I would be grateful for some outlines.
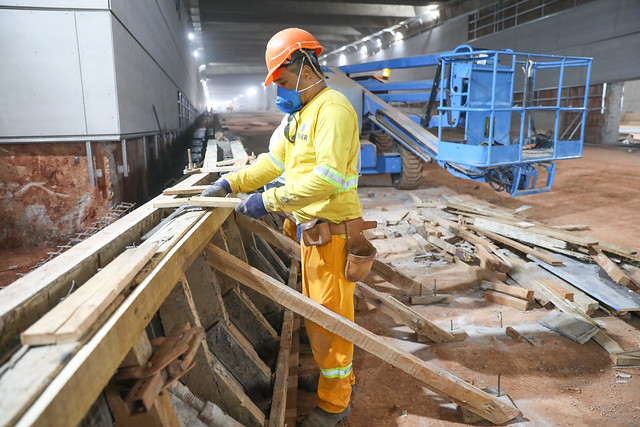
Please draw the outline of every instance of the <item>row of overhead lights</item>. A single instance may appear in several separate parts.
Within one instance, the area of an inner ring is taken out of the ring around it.
[[[364,55],[369,55],[369,49],[366,44],[372,40],[375,40],[374,53],[383,48],[383,37],[385,33],[393,34],[393,39],[388,46],[390,46],[395,43],[401,43],[404,39],[404,35],[401,29],[408,30],[411,23],[416,21],[420,26],[427,22],[436,21],[439,17],[438,5],[430,5],[425,14],[408,19],[390,27],[368,36],[330,52],[321,55],[322,65],[327,65],[327,57],[334,55],[339,55],[339,65],[346,65],[346,54],[349,48],[354,48],[356,52],[358,50]],[[361,47],[358,49],[358,44]]]

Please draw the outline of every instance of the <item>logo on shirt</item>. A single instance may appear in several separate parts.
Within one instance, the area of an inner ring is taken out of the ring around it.
[[[296,138],[300,140],[306,141],[308,140],[308,136],[305,132],[306,124],[306,122],[304,122],[301,127],[299,131],[297,133]]]

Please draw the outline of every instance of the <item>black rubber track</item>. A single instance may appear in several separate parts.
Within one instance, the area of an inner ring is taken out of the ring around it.
[[[372,134],[370,137],[371,142],[373,142],[382,153],[390,152],[395,142],[392,136],[385,132],[383,133]]]
[[[402,168],[400,174],[393,174],[391,175],[394,187],[400,189],[416,189],[422,182],[423,169],[424,163],[422,159],[403,147],[399,147],[401,156]]]

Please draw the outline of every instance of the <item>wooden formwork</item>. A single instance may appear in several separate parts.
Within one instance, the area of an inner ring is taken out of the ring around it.
[[[498,425],[518,416],[518,409],[395,346],[307,298],[298,292],[300,247],[265,222],[234,214],[230,205],[192,208],[161,222],[168,213],[166,200],[176,195],[160,196],[8,287],[0,296],[0,347],[5,360],[0,370],[0,425],[74,425],[81,422],[95,401],[104,394],[116,423],[133,426],[142,422],[176,426],[177,418],[167,392],[160,393],[149,411],[130,416],[122,397],[124,392],[114,376],[120,368],[146,364],[152,353],[148,335],[163,335],[156,330],[159,323],[166,335],[175,327],[187,322],[206,331],[195,353],[193,368],[180,379],[202,402],[211,402],[237,421],[247,426],[291,424],[294,419],[299,315],[311,320],[425,383],[428,388]],[[459,334],[446,332],[403,305],[385,304],[389,313],[403,320],[432,342],[444,342],[462,338]],[[211,182],[209,173],[193,174],[166,194],[197,194],[193,187]],[[415,287],[416,283],[377,260],[373,271],[400,286]],[[370,295],[372,290],[359,283],[359,292]]]

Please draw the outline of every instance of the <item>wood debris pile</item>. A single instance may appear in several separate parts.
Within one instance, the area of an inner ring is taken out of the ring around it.
[[[389,215],[379,223],[378,229],[368,232],[368,236],[378,248],[384,261],[388,263],[399,246],[409,251],[396,258],[392,265],[400,269],[402,259],[410,259],[425,269],[420,275],[424,278],[412,291],[407,300],[412,304],[448,303],[454,297],[438,290],[437,284],[441,277],[455,270],[467,272],[473,279],[467,285],[483,288],[486,301],[528,311],[535,303],[545,307],[554,307],[561,312],[541,324],[581,343],[592,338],[608,351],[612,360],[617,366],[640,366],[640,351],[625,351],[605,332],[605,323],[591,316],[599,309],[610,315],[622,316],[640,310],[640,258],[635,251],[581,235],[574,231],[585,230],[586,226],[574,226],[556,227],[528,219],[519,214],[442,195],[433,200],[424,201],[411,193],[414,209],[384,212]],[[398,236],[404,236],[402,244],[391,250],[384,250],[395,246],[384,242],[397,240]]]

